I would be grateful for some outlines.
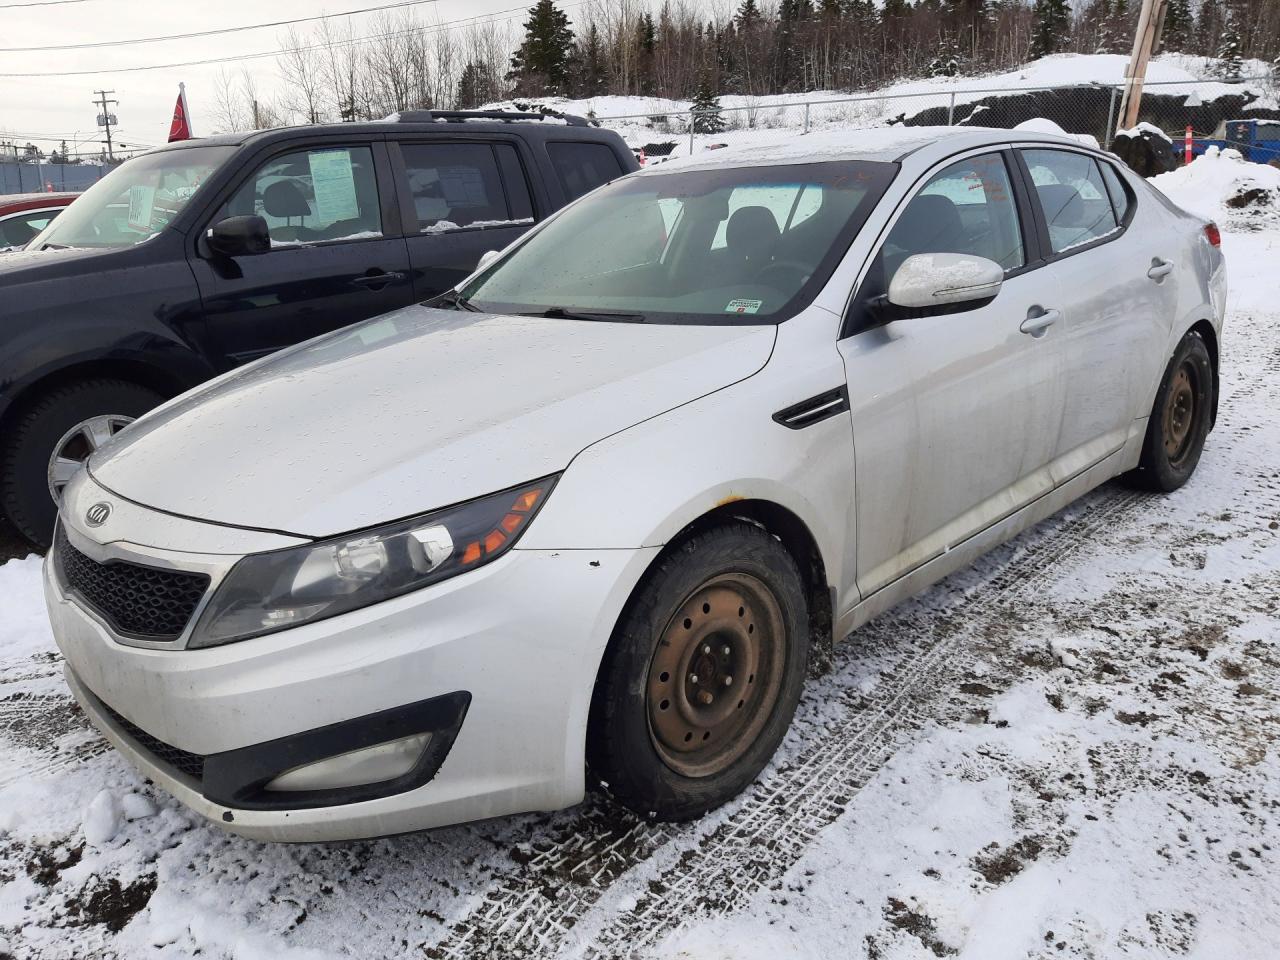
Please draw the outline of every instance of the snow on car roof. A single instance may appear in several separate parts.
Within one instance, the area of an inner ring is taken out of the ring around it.
[[[681,170],[802,163],[842,160],[895,161],[920,148],[945,139],[960,149],[985,143],[1015,140],[1036,140],[1061,141],[1064,137],[1036,131],[1012,131],[987,127],[894,126],[882,128],[825,131],[769,142],[729,143],[722,149],[706,150],[691,157],[682,157],[657,165],[643,168],[636,176],[646,176]]]

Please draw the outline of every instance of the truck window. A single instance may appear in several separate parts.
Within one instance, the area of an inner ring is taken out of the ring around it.
[[[509,205],[493,146],[487,144],[465,143],[401,144],[409,187],[418,221],[418,230],[425,233],[441,233],[459,229],[502,225],[529,218],[527,190],[517,215]]]
[[[383,236],[378,190],[371,149],[361,147],[319,147],[287,153],[268,160],[231,197],[214,221],[230,216],[256,214],[266,219],[274,247],[342,240],[372,239]]]
[[[550,141],[546,146],[560,183],[568,200],[573,200],[621,176],[623,172],[620,162],[610,147],[604,144],[580,142]]]

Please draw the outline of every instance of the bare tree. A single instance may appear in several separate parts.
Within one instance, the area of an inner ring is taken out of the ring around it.
[[[282,104],[289,113],[306,123],[317,124],[328,118],[329,112],[325,108],[325,84],[322,59],[312,39],[300,34],[291,27],[286,36],[282,52],[277,62],[285,90],[282,96]]]

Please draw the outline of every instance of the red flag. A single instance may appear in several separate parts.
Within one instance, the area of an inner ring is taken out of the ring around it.
[[[181,141],[192,138],[185,92],[185,83],[180,83],[180,90],[175,107],[167,142]]]

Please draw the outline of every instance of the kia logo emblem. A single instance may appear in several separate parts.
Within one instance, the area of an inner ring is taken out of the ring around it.
[[[109,518],[111,511],[110,503],[100,502],[91,506],[87,511],[85,515],[85,519],[87,524],[92,527],[99,527]]]

